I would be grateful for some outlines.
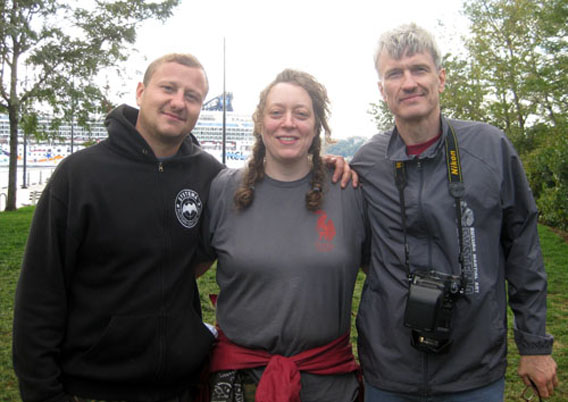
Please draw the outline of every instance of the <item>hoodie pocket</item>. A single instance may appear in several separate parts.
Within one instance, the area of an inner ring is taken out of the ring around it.
[[[138,382],[142,379],[154,379],[159,368],[160,358],[160,346],[159,337],[161,321],[157,315],[137,315],[135,316],[113,316],[100,339],[84,356],[83,361],[86,376],[94,380],[110,380],[114,382],[126,382],[130,380]]]
[[[190,311],[183,313],[170,315],[167,317],[166,334],[167,353],[163,370],[160,374],[161,382],[170,383],[174,383],[184,378],[190,378],[198,375],[210,351],[215,338],[203,323],[201,318],[194,311]]]

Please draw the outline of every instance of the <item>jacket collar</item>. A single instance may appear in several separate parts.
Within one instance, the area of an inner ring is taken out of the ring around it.
[[[443,152],[443,146],[449,127],[447,120],[442,116],[440,116],[442,134],[436,142],[426,150],[418,156],[412,155],[408,155],[406,151],[406,145],[402,139],[396,127],[393,128],[389,142],[387,147],[386,158],[392,161],[406,161],[416,159],[423,159],[434,158],[441,152]]]

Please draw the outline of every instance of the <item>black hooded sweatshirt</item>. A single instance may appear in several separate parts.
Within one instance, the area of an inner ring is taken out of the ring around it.
[[[61,162],[45,188],[34,215],[17,290],[14,316],[13,353],[15,369],[24,401],[61,401],[72,395],[94,399],[140,401],[155,401],[171,398],[196,383],[203,362],[214,338],[202,323],[198,292],[191,264],[198,250],[201,214],[208,200],[211,180],[223,167],[215,158],[200,149],[193,135],[188,136],[175,156],[160,162],[135,128],[138,110],[124,105],[112,111],[105,121],[110,137],[98,144],[73,154]]]

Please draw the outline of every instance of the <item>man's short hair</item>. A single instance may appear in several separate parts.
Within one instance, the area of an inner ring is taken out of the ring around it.
[[[143,82],[144,86],[147,86],[152,76],[159,66],[160,67],[163,63],[174,62],[188,67],[197,68],[202,70],[204,74],[206,83],[206,94],[209,89],[209,85],[207,75],[203,66],[196,57],[188,53],[184,54],[176,53],[171,53],[163,56],[153,61],[147,68],[143,78]]]
[[[384,51],[391,57],[398,60],[405,56],[411,56],[417,53],[427,52],[431,55],[437,69],[441,70],[441,57],[439,49],[434,38],[431,33],[415,24],[415,23],[401,25],[398,27],[384,33],[380,37],[377,46],[374,59],[375,63],[375,67],[380,76],[378,64],[379,58]]]

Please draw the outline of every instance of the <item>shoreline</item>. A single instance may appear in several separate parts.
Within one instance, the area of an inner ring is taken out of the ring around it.
[[[16,209],[26,206],[36,205],[40,195],[56,167],[57,166],[28,166],[26,169],[26,188],[22,188],[23,178],[23,168],[18,165],[17,178]],[[7,200],[8,182],[8,174],[9,170],[7,166],[0,166],[0,212],[4,212]]]
[[[23,178],[23,166],[18,164],[17,175],[17,183],[16,208],[19,208],[36,204],[42,191],[56,168],[57,164],[40,165],[33,163],[26,166],[26,188],[22,188]],[[7,201],[8,183],[8,176],[9,168],[7,164],[0,164],[0,212],[4,212]],[[228,155],[224,164],[230,168],[241,168],[246,165],[249,155],[239,155],[239,159],[233,155]],[[221,154],[219,150],[213,150],[209,149],[205,151],[211,154],[221,162]]]

